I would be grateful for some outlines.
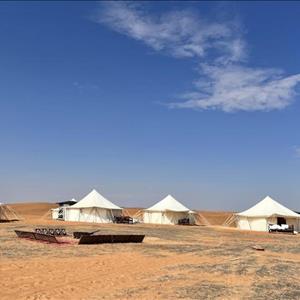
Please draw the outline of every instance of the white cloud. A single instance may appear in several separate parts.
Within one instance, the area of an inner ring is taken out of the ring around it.
[[[99,23],[105,24],[114,30],[144,43],[157,51],[164,51],[176,57],[203,57],[208,54],[209,50],[213,48],[218,51],[223,55],[227,54],[227,59],[237,60],[241,59],[244,55],[243,49],[244,45],[243,41],[239,38],[238,29],[235,23],[231,22],[224,23],[210,22],[188,10],[167,12],[161,15],[151,15],[146,13],[142,6],[133,2],[110,2],[102,5],[98,13],[93,19]]]
[[[300,82],[300,74],[286,77],[281,74],[278,70],[270,69],[255,69],[242,66],[230,65],[218,67],[219,66],[204,65],[202,68],[202,78],[195,84],[196,92],[188,93],[182,96],[187,101],[179,103],[173,103],[169,106],[176,108],[215,109],[220,109],[226,112],[239,111],[268,111],[276,109],[283,109],[291,103],[296,93],[295,88]]]
[[[144,43],[156,51],[167,53],[175,57],[182,58],[193,57],[200,61],[199,78],[195,84],[195,89],[184,94],[179,103],[172,103],[168,106],[174,108],[219,109],[225,112],[240,111],[266,111],[282,109],[291,104],[295,97],[297,87],[300,82],[300,74],[287,76],[275,69],[252,68],[245,66],[246,54],[246,44],[241,36],[239,24],[235,22],[210,22],[187,10],[170,12],[159,15],[153,15],[146,11],[143,6],[132,2],[110,2],[101,6],[99,13],[95,16],[94,21],[107,25],[114,30]]]

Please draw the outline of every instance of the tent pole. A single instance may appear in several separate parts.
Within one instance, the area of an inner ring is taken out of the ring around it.
[[[99,211],[97,207],[97,212],[98,214],[97,215],[101,221],[101,216]],[[99,222],[94,222],[97,223]]]
[[[252,230],[250,223],[251,224],[249,221],[248,216],[247,219],[250,230]]]

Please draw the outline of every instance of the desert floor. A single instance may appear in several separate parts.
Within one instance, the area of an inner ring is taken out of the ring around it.
[[[175,299],[300,299],[300,236],[277,234],[243,232],[230,228],[226,229],[216,226],[154,226],[137,224],[133,225],[98,225],[45,220],[40,218],[43,209],[47,211],[48,207],[32,210],[25,206],[15,208],[22,211],[25,221],[10,223],[0,223],[0,299]],[[74,243],[56,245],[16,238],[15,229],[33,229],[40,226],[62,227],[67,229],[68,233],[79,230],[89,231],[100,229],[104,233],[143,233],[147,236],[142,244],[122,244],[78,245]],[[254,244],[264,247],[266,251],[256,251],[251,248]]]

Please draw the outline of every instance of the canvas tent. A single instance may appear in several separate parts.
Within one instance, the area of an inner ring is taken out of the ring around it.
[[[239,229],[259,231],[268,231],[268,224],[276,224],[280,225],[283,224],[294,225],[294,230],[299,231],[300,229],[300,215],[284,206],[279,203],[271,198],[268,196],[255,205],[247,210],[236,214],[236,218],[237,226]]]
[[[52,220],[53,219],[60,219],[59,216],[59,209],[61,208],[55,208],[51,209]]]
[[[114,221],[114,216],[118,216],[122,214],[122,208],[114,204],[105,198],[95,190],[92,190],[91,192],[78,202],[71,206],[65,208],[65,221],[89,222],[100,223],[110,223]]]
[[[197,221],[195,219],[198,214],[192,211],[186,207],[170,195],[169,195],[154,205],[142,211],[141,214],[142,221],[145,223],[160,224],[171,224],[173,225],[178,224],[178,220],[185,218],[189,218],[191,224],[193,224]]]
[[[59,207],[51,209],[51,213],[52,219],[60,220],[64,220],[65,218],[66,211],[66,207],[72,206],[73,205],[77,203],[77,201],[73,198],[70,200],[56,203],[60,206]]]
[[[20,218],[16,212],[10,207],[2,203],[0,203],[0,222],[7,222],[20,220]]]

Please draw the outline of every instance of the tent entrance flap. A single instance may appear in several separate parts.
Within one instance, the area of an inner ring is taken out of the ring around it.
[[[283,217],[277,217],[277,223],[278,225],[287,224],[286,219]]]

